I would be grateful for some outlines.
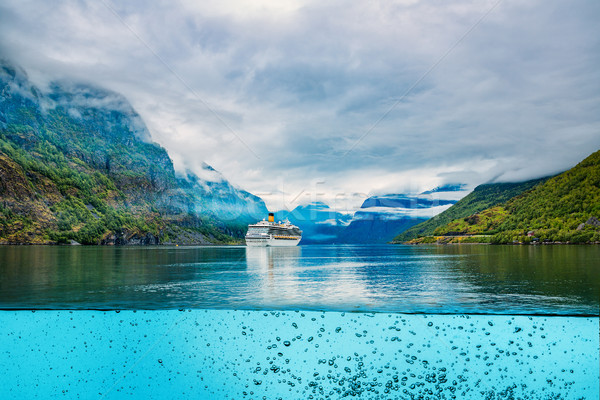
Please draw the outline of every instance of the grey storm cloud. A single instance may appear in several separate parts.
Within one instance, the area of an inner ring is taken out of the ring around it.
[[[325,201],[345,193],[375,194],[425,190],[446,182],[463,182],[472,186],[488,181],[522,180],[555,173],[568,168],[600,147],[600,3],[591,1],[465,1],[255,2],[232,1],[214,2],[122,2],[104,1],[4,1],[0,6],[0,55],[24,67],[41,86],[57,79],[85,80],[123,94],[146,121],[153,139],[168,149],[177,167],[202,170],[204,161],[223,173],[231,182],[264,197],[269,204],[281,203],[282,198],[313,190],[312,201],[319,191]]]

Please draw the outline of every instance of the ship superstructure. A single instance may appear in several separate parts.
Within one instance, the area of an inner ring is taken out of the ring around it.
[[[245,239],[247,246],[265,247],[268,246],[296,246],[300,241],[302,237],[302,231],[296,226],[287,221],[275,223],[273,213],[269,213],[268,221],[263,220],[255,224],[249,225]]]

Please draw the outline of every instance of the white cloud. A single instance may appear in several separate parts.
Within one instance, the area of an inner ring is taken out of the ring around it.
[[[450,205],[437,206],[426,208],[401,208],[379,207],[371,207],[367,209],[360,209],[359,213],[355,214],[355,219],[373,219],[375,218],[392,220],[399,219],[406,217],[417,218],[430,218],[446,210],[452,206]]]
[[[22,65],[42,85],[57,77],[92,82],[123,94],[146,121],[153,139],[168,149],[177,166],[201,172],[205,161],[237,185],[264,197],[271,208],[324,199],[342,210],[356,209],[367,195],[407,191],[414,194],[446,182],[464,182],[471,186],[491,180],[515,180],[532,178],[567,169],[600,147],[600,27],[598,2],[518,1],[504,0],[441,61],[440,57],[492,7],[493,1],[424,2],[416,1],[388,2],[301,2],[185,1],[174,3],[63,1],[55,2],[5,0],[0,7],[0,54]],[[404,97],[408,89],[434,65],[433,69]]]

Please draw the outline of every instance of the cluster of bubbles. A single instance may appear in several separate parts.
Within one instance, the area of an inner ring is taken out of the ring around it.
[[[252,369],[253,374],[271,378],[270,382],[289,386],[294,398],[316,399],[353,397],[370,398],[441,399],[471,398],[502,399],[570,398],[565,396],[577,391],[571,389],[576,383],[573,369],[560,369],[561,375],[555,374],[545,366],[537,365],[539,357],[536,353],[549,355],[558,342],[546,341],[545,326],[548,318],[534,318],[495,316],[483,323],[482,317],[458,316],[393,315],[352,314],[344,326],[337,326],[333,329],[323,321],[327,314],[308,318],[304,312],[264,312],[263,317],[292,318],[291,327],[298,329],[300,323],[309,329],[286,340],[280,336],[268,341],[266,348],[270,354]],[[297,365],[300,360],[306,365],[307,358],[301,355],[310,351],[314,347],[314,354],[328,355],[314,360],[311,372]],[[331,354],[332,342],[348,344],[343,346],[344,351]],[[574,354],[575,348],[570,348],[572,357],[585,357],[586,353]],[[263,384],[263,379],[253,378],[253,384],[258,386]],[[245,397],[255,396],[254,390],[242,392]],[[514,320],[529,328],[527,334]],[[495,322],[504,325],[495,329]],[[351,350],[360,346],[361,352]],[[375,331],[370,333],[365,326]],[[559,361],[554,360],[555,368]]]
[[[0,335],[0,397],[4,399],[38,397],[49,392],[84,398],[123,398],[144,396],[148,398],[183,397],[214,399],[332,399],[351,397],[371,399],[598,399],[599,361],[598,317],[388,314],[298,311],[163,310],[159,311],[76,311],[0,312],[0,323],[4,328]]]

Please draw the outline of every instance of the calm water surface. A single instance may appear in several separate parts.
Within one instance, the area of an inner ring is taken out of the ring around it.
[[[438,246],[426,247],[383,245],[379,246],[307,246],[288,248],[204,247],[22,247],[0,247],[0,307],[6,309],[174,309],[179,308],[292,309],[352,311],[389,311],[394,312],[575,315],[598,315],[600,292],[600,246]]]

